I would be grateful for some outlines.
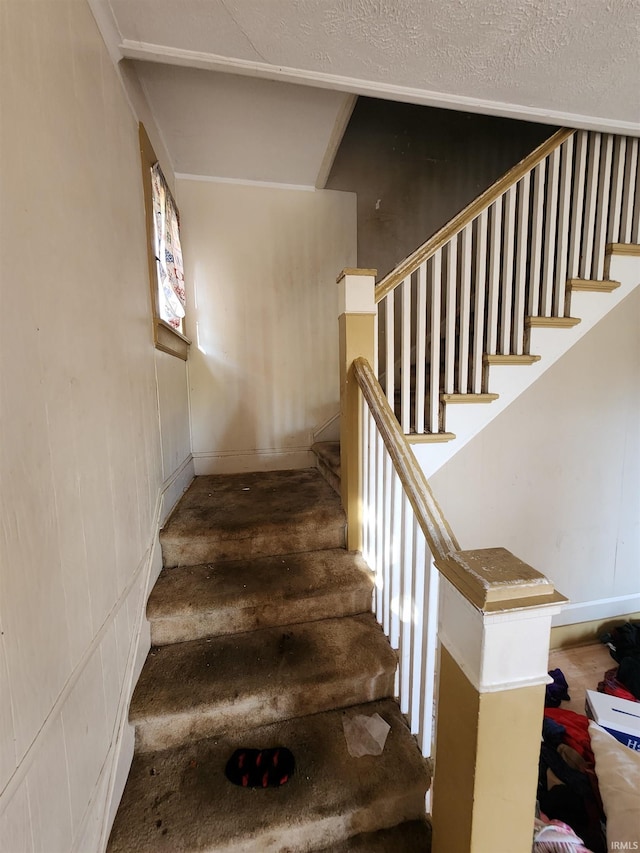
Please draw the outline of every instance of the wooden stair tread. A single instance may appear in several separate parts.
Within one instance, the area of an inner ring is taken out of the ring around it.
[[[474,394],[472,393],[455,393],[449,394],[445,393],[440,395],[441,401],[448,404],[471,403],[469,404],[482,403],[491,403],[499,398],[499,394],[485,393]]]
[[[430,443],[448,442],[456,438],[455,434],[442,431],[444,432],[432,433],[410,433],[405,436],[409,444]]]
[[[537,355],[521,354],[485,354],[483,357],[483,362],[488,365],[530,365],[540,360],[541,356]]]
[[[566,286],[568,290],[573,291],[602,292],[611,292],[621,286],[620,281],[608,280],[571,279],[567,281]]]
[[[553,317],[531,316],[525,318],[525,328],[573,328],[581,322],[581,318],[569,317]]]
[[[606,245],[605,250],[605,255],[610,255],[614,254],[640,257],[640,244],[632,243],[611,243]]]

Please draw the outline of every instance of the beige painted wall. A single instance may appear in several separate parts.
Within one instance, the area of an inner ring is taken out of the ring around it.
[[[149,645],[142,617],[147,585],[158,571],[157,526],[164,506],[188,473],[189,437],[185,366],[156,356],[152,343],[143,210],[136,122],[85,0],[1,0],[0,101],[1,124],[0,209],[2,311],[0,317],[0,850],[6,853],[97,851],[111,790],[121,785],[133,744],[126,717],[131,684]]]
[[[603,618],[637,611],[640,592],[640,406],[640,287],[635,290],[507,409],[431,478],[431,485],[463,548],[504,546],[551,578],[559,590],[571,599],[571,605],[555,620],[559,624]]]
[[[312,430],[339,411],[337,296],[336,276],[343,268],[355,264],[356,230],[355,196],[326,190],[314,192],[178,179],[177,190],[182,219],[189,298],[195,308],[186,329],[193,342],[189,365],[193,450],[197,472],[253,470],[263,467],[302,467],[312,463],[309,451]]]

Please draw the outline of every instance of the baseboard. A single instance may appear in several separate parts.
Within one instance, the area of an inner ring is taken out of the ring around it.
[[[160,526],[163,525],[186,490],[195,476],[194,462],[193,457],[190,453],[178,468],[167,478],[163,484],[161,493]]]
[[[312,434],[313,443],[325,441],[339,441],[340,437],[340,412],[337,412],[314,430]]]
[[[83,849],[105,850],[116,813],[126,782],[134,754],[134,730],[128,721],[128,711],[131,697],[150,648],[150,627],[145,617],[147,600],[162,568],[162,558],[158,534],[161,526],[194,477],[193,459],[190,454],[171,477],[166,480],[158,497],[147,564],[137,587],[139,591],[135,613],[136,627],[128,658],[126,683],[118,713],[117,733],[103,767],[100,778],[96,784],[96,791],[101,787],[103,773],[107,773],[106,798],[96,798],[95,808],[100,817],[98,846],[77,848],[77,853],[83,853]],[[81,839],[87,838],[86,831],[80,835]],[[84,820],[90,829],[91,821]]]
[[[196,475],[243,473],[258,471],[266,471],[296,469],[315,467],[315,457],[311,450],[305,447],[279,450],[271,449],[237,452],[207,453],[193,453]]]
[[[640,619],[640,594],[619,597],[566,605],[558,616],[553,619],[549,646],[553,649],[563,648],[595,642],[599,636],[625,621]]]

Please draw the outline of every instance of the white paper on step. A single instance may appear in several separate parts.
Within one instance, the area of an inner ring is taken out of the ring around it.
[[[377,713],[371,716],[357,715],[351,718],[343,717],[343,727],[349,754],[353,757],[361,757],[365,755],[381,755],[391,726]]]

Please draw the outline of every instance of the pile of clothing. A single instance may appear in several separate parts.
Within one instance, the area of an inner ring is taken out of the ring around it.
[[[598,685],[598,691],[632,701],[640,701],[640,622],[630,621],[601,637],[601,641],[609,647],[611,655],[619,665],[605,672],[604,679]]]

